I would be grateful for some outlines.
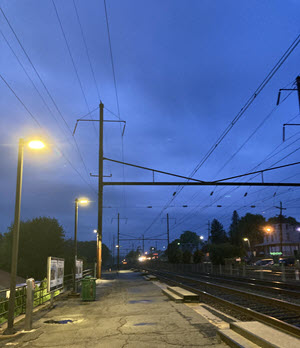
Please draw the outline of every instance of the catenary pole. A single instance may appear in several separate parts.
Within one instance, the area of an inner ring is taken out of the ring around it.
[[[98,226],[97,231],[98,235],[97,250],[97,279],[101,278],[102,256],[102,232],[103,204],[103,124],[104,126],[103,118],[103,114],[104,104],[100,102],[100,112],[99,135],[99,163],[98,186]]]
[[[118,240],[118,242],[117,246],[118,244],[117,253],[117,269],[119,272],[120,260],[120,231],[119,224],[120,218],[120,214],[118,213],[118,238],[117,236]]]

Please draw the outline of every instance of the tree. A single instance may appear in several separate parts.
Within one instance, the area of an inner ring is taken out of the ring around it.
[[[193,255],[193,262],[196,263],[201,263],[203,259],[204,255],[204,253],[202,251],[198,250],[196,250]]]
[[[283,215],[282,218],[282,223],[287,223],[291,225],[299,225],[299,222],[293,217],[287,217]],[[273,224],[281,223],[280,222],[280,218],[279,216],[275,216],[268,219],[268,223]]]
[[[192,262],[191,261],[192,254],[189,250],[185,250],[183,253],[182,257],[182,261],[184,264],[188,264]]]
[[[248,213],[240,219],[238,226],[239,232],[242,238],[248,238],[251,246],[258,244],[263,242],[263,227],[265,224],[265,219],[262,215],[258,214],[254,214]]]
[[[185,243],[190,243],[196,246],[198,245],[199,241],[199,237],[195,232],[189,231],[185,231],[181,234],[180,239],[180,243],[184,244]]]
[[[97,260],[97,245],[96,241],[80,241],[78,242],[77,243],[77,250],[78,258],[83,258],[86,262],[85,267],[90,268],[92,268],[94,264]],[[109,248],[103,243],[102,244],[102,264],[105,265],[109,262],[110,258],[111,257]]]
[[[215,218],[212,222],[211,227],[211,243],[213,244],[217,244],[224,243],[227,241],[227,237],[222,224],[216,219]]]
[[[126,255],[126,260],[130,263],[135,263],[137,262],[140,255],[140,252],[138,248],[136,251],[132,250]]]
[[[241,245],[241,235],[240,235],[238,226],[239,222],[239,216],[236,210],[234,210],[232,216],[232,222],[230,226],[229,233],[230,243],[237,246],[240,245]]]
[[[241,256],[241,251],[239,247],[237,246],[232,245],[229,243],[222,243],[220,244],[213,244],[209,245],[209,247],[210,259],[213,264],[224,264],[225,258],[231,258]]]
[[[63,257],[64,253],[64,232],[63,228],[56,219],[47,217],[40,217],[30,220],[20,222],[19,248],[18,259],[18,267],[17,271],[18,275],[25,278],[32,277],[36,279],[42,279],[46,276],[47,266],[47,256]],[[12,230],[13,226],[10,226],[4,236],[0,256],[1,254],[0,266],[5,270],[10,271],[12,243]]]
[[[169,245],[166,252],[168,257],[169,262],[174,263],[178,263],[182,262],[183,253],[179,247],[180,243],[180,241],[181,240],[177,239],[175,240],[169,244]]]

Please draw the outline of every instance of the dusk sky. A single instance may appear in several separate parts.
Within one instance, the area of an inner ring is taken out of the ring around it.
[[[188,0],[106,0],[119,106],[120,119],[127,121],[123,141],[118,123],[104,123],[104,157],[115,159],[186,176],[190,175],[300,33],[300,0]],[[0,0],[0,154],[0,232],[4,233],[13,221],[16,181],[18,138],[42,137],[48,145],[45,151],[34,152],[26,147],[24,154],[24,172],[21,213],[21,220],[42,216],[56,217],[65,230],[67,238],[73,238],[74,228],[74,198],[84,196],[92,200],[88,207],[79,207],[78,240],[96,240],[93,229],[97,228],[97,178],[88,175],[98,173],[98,123],[80,122],[73,138],[72,133],[77,119],[94,110],[88,118],[99,119],[99,97],[105,105],[104,119],[117,121],[118,109],[103,0]],[[185,229],[207,237],[207,223],[216,217],[228,231],[233,210],[242,216],[247,212],[261,214],[268,218],[277,214],[280,200],[287,209],[284,213],[300,221],[300,188],[217,187],[185,187],[173,197],[177,187],[105,186],[104,191],[103,242],[110,246],[117,231],[117,213],[121,215],[121,238],[166,236],[166,213],[170,216],[170,239],[176,239]],[[282,142],[282,124],[287,123],[300,123],[297,92],[282,92],[282,103],[275,107],[279,88],[295,88],[294,82],[300,71],[300,44],[293,51],[252,104],[193,177],[210,181],[251,171],[299,161],[300,127],[286,127],[286,141]],[[113,176],[105,181],[153,181],[152,173],[104,161],[104,174]],[[263,174],[266,182],[300,182],[300,165]],[[155,174],[156,181],[174,181],[172,177]],[[131,247],[132,242],[122,242],[121,251]],[[158,241],[159,249],[167,244],[163,241]],[[251,181],[262,181],[260,175]],[[146,248],[156,243],[146,242]],[[251,176],[239,180],[250,181]],[[142,245],[136,241],[134,247]]]

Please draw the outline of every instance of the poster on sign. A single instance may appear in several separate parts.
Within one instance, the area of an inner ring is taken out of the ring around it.
[[[53,257],[48,257],[47,268],[47,288],[48,292],[63,287],[64,269],[64,259],[57,258]]]
[[[79,279],[83,277],[83,260],[78,260],[77,258],[76,263],[76,279]]]

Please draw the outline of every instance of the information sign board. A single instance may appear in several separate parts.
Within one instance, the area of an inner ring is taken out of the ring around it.
[[[64,259],[57,258],[53,257],[48,257],[47,268],[47,288],[48,292],[63,287],[64,273]]]
[[[76,279],[79,279],[83,277],[83,260],[77,259],[76,262]]]

